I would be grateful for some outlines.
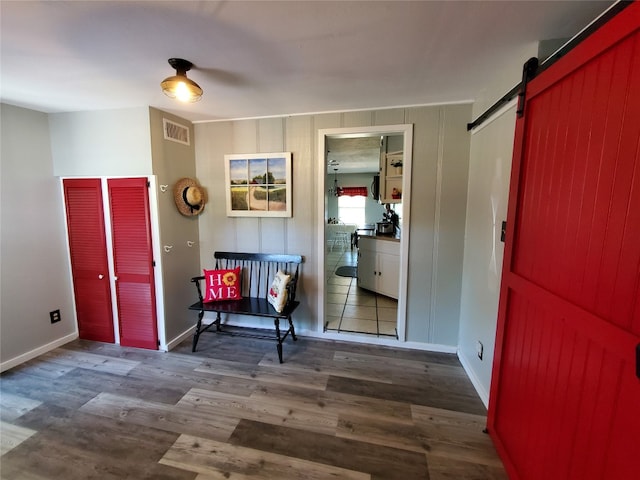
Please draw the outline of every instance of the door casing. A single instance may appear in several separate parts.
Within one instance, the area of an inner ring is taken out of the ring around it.
[[[317,331],[322,334],[324,326],[326,294],[324,288],[326,281],[325,277],[326,213],[326,198],[327,186],[325,182],[327,171],[326,153],[327,155],[326,139],[330,137],[343,138],[353,137],[402,134],[404,155],[403,170],[403,230],[400,242],[400,266],[397,329],[399,341],[404,342],[406,338],[406,311],[408,266],[410,210],[413,133],[413,124],[321,129],[318,130],[317,173],[317,201],[318,209],[317,213],[318,223],[317,237],[318,241],[317,248],[318,256],[317,275],[322,289],[317,311],[318,317]],[[377,337],[367,336],[367,343],[392,344],[397,340],[387,340]],[[344,340],[346,336],[327,332],[322,337]]]

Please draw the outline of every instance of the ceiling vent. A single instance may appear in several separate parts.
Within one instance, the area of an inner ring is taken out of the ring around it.
[[[179,124],[170,120],[163,118],[164,139],[172,141],[186,145],[190,145],[190,140],[189,129],[187,126]]]

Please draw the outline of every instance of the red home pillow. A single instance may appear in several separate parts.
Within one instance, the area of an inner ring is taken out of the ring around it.
[[[234,269],[204,270],[205,282],[205,293],[203,302],[205,303],[223,300],[241,300],[240,266]]]

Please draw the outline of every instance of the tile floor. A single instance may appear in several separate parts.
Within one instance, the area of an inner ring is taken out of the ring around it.
[[[331,332],[364,334],[382,336],[397,337],[396,323],[397,319],[397,300],[357,287],[357,278],[344,277],[334,274],[337,267],[345,265],[357,266],[357,249],[351,250],[347,247],[341,248],[328,249],[325,259],[326,265],[326,296],[325,331]]]

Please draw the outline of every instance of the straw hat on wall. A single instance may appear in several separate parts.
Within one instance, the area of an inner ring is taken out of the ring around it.
[[[195,179],[189,178],[182,178],[177,181],[174,187],[174,198],[178,211],[185,216],[194,216],[203,212],[206,201],[206,193],[203,188],[199,185]]]

